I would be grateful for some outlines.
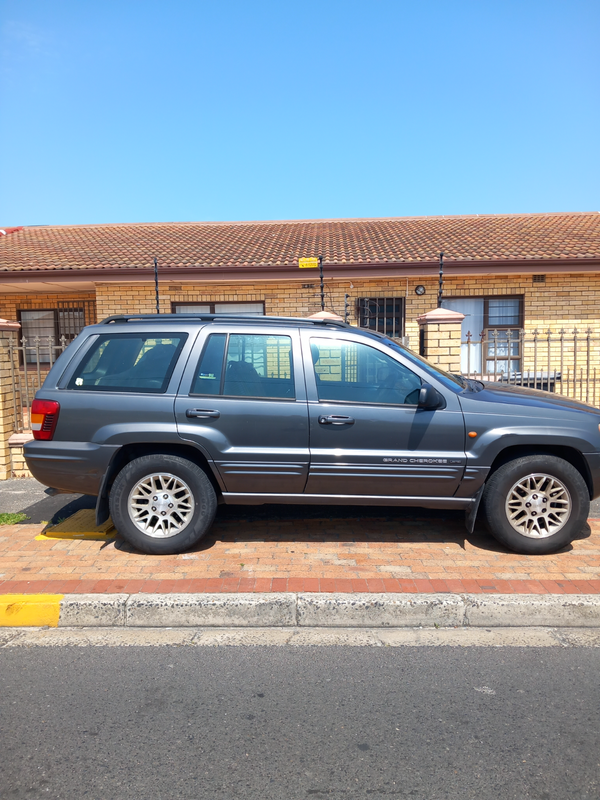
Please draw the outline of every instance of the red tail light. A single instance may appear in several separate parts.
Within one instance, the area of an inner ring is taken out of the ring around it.
[[[31,423],[34,439],[39,440],[52,440],[56,426],[60,409],[60,404],[54,401],[34,399],[31,408]]]

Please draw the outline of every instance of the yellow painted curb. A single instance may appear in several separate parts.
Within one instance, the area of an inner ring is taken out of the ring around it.
[[[95,523],[95,509],[82,509],[67,519],[54,526],[50,526],[34,538],[38,540],[57,539],[65,539],[70,540],[81,539],[99,541],[105,541],[114,537],[116,532],[111,518],[98,527]]]
[[[59,594],[9,594],[0,596],[0,627],[16,627],[41,626],[58,627],[60,612],[60,603],[65,595]]]

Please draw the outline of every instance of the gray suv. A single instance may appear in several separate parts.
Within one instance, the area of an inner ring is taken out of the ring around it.
[[[31,408],[35,440],[24,446],[28,467],[39,481],[55,489],[97,496],[96,517],[99,525],[111,516],[120,534],[140,550],[154,554],[179,553],[197,543],[212,524],[218,503],[251,504],[396,505],[465,510],[467,528],[472,531],[480,505],[490,533],[506,547],[524,554],[547,554],[563,547],[583,530],[591,499],[600,495],[600,410],[552,394],[498,383],[483,383],[446,373],[386,336],[333,321],[289,318],[183,315],[116,316],[84,329],[54,364]]]

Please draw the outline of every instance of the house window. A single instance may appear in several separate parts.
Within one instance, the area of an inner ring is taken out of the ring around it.
[[[263,316],[265,313],[264,306],[264,302],[227,302],[205,303],[172,303],[172,312],[181,314],[186,313],[191,314],[206,313],[215,314],[253,316]]]
[[[517,372],[521,371],[521,343],[523,323],[523,298],[519,296],[487,297],[446,298],[442,300],[442,307],[465,314],[462,324],[461,368],[462,373],[481,374],[496,374]]]
[[[95,304],[85,300],[82,305],[71,305],[71,301],[58,303],[58,307],[53,309],[34,308],[18,310],[18,318],[21,325],[21,339],[25,341],[25,363],[38,363],[38,346],[39,348],[39,364],[45,364],[54,362],[66,344],[67,345],[77,336],[86,325],[95,322]],[[49,336],[53,342],[49,347]]]
[[[55,342],[57,330],[56,310],[36,309],[35,310],[20,311],[19,318],[21,325],[21,336],[24,347],[25,361],[29,363],[36,363],[38,359],[38,343],[39,345],[39,362],[44,363],[50,363],[49,336]]]
[[[490,298],[484,300],[484,326],[485,336],[484,345],[486,362],[485,371],[489,374],[520,372],[521,368],[521,331],[523,326],[522,313],[522,298]]]
[[[76,337],[86,325],[84,309],[76,307],[72,308],[58,308],[58,327],[59,339],[64,336],[68,344]]]
[[[360,327],[377,331],[393,338],[401,338],[404,334],[404,298],[366,297],[357,299],[357,314]]]

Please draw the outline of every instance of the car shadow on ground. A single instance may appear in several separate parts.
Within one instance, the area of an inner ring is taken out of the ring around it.
[[[217,542],[249,542],[258,540],[301,544],[305,542],[320,543],[343,542],[349,544],[371,542],[394,543],[455,544],[465,551],[467,544],[485,552],[504,554],[510,551],[492,538],[479,517],[473,534],[466,533],[464,511],[392,506],[267,505],[219,505],[213,526],[209,532],[197,545],[190,549],[190,553],[210,550]],[[28,516],[21,524],[41,523],[58,524],[82,509],[95,509],[96,497],[70,494],[57,494],[48,496],[22,510]],[[114,546],[125,552],[139,552],[117,535]],[[591,527],[587,524],[575,540],[588,539],[591,535]],[[557,552],[566,553],[573,549],[571,544]]]
[[[480,513],[473,532],[469,534],[465,527],[465,511],[441,509],[426,509],[414,507],[387,506],[314,506],[292,505],[231,506],[221,505],[214,523],[242,521],[255,522],[262,519],[266,522],[293,521],[300,527],[303,521],[309,522],[317,520],[325,522],[340,523],[347,522],[353,533],[323,536],[324,541],[348,538],[365,541],[382,537],[386,540],[435,542],[439,543],[450,542],[458,543],[464,549],[465,541],[478,548],[493,552],[503,553],[511,552],[495,540],[487,530]],[[373,520],[384,520],[387,525],[398,523],[400,530],[392,534],[384,532],[374,533],[367,529],[362,537],[357,533],[355,525],[363,523],[370,529]],[[580,534],[574,540],[588,539],[592,532],[587,522]],[[305,539],[312,541],[319,538],[320,534],[312,534]],[[567,552],[573,547],[569,545],[559,552]],[[295,535],[292,540],[298,541],[302,538]],[[277,534],[273,538],[282,539],[282,534]]]
[[[443,552],[443,545],[458,545],[463,551],[469,545],[483,552],[505,554],[512,552],[491,537],[482,522],[478,521],[473,534],[468,534],[464,525],[464,512],[396,507],[263,505],[259,506],[221,505],[212,528],[200,542],[189,550],[190,554],[208,552],[218,543],[250,543],[254,541],[295,544],[341,543],[351,548],[353,544],[374,543],[397,544],[400,550],[403,544],[439,545]],[[140,552],[119,537],[114,545],[121,551],[136,553]],[[591,534],[591,528],[587,524],[577,539],[587,539]],[[571,544],[556,552],[565,554],[574,548]]]
[[[21,510],[26,515],[26,519],[22,520],[19,524],[39,524],[46,523],[55,525],[63,521],[82,509],[94,509],[96,505],[96,498],[91,496],[72,494],[59,494],[49,496]]]

